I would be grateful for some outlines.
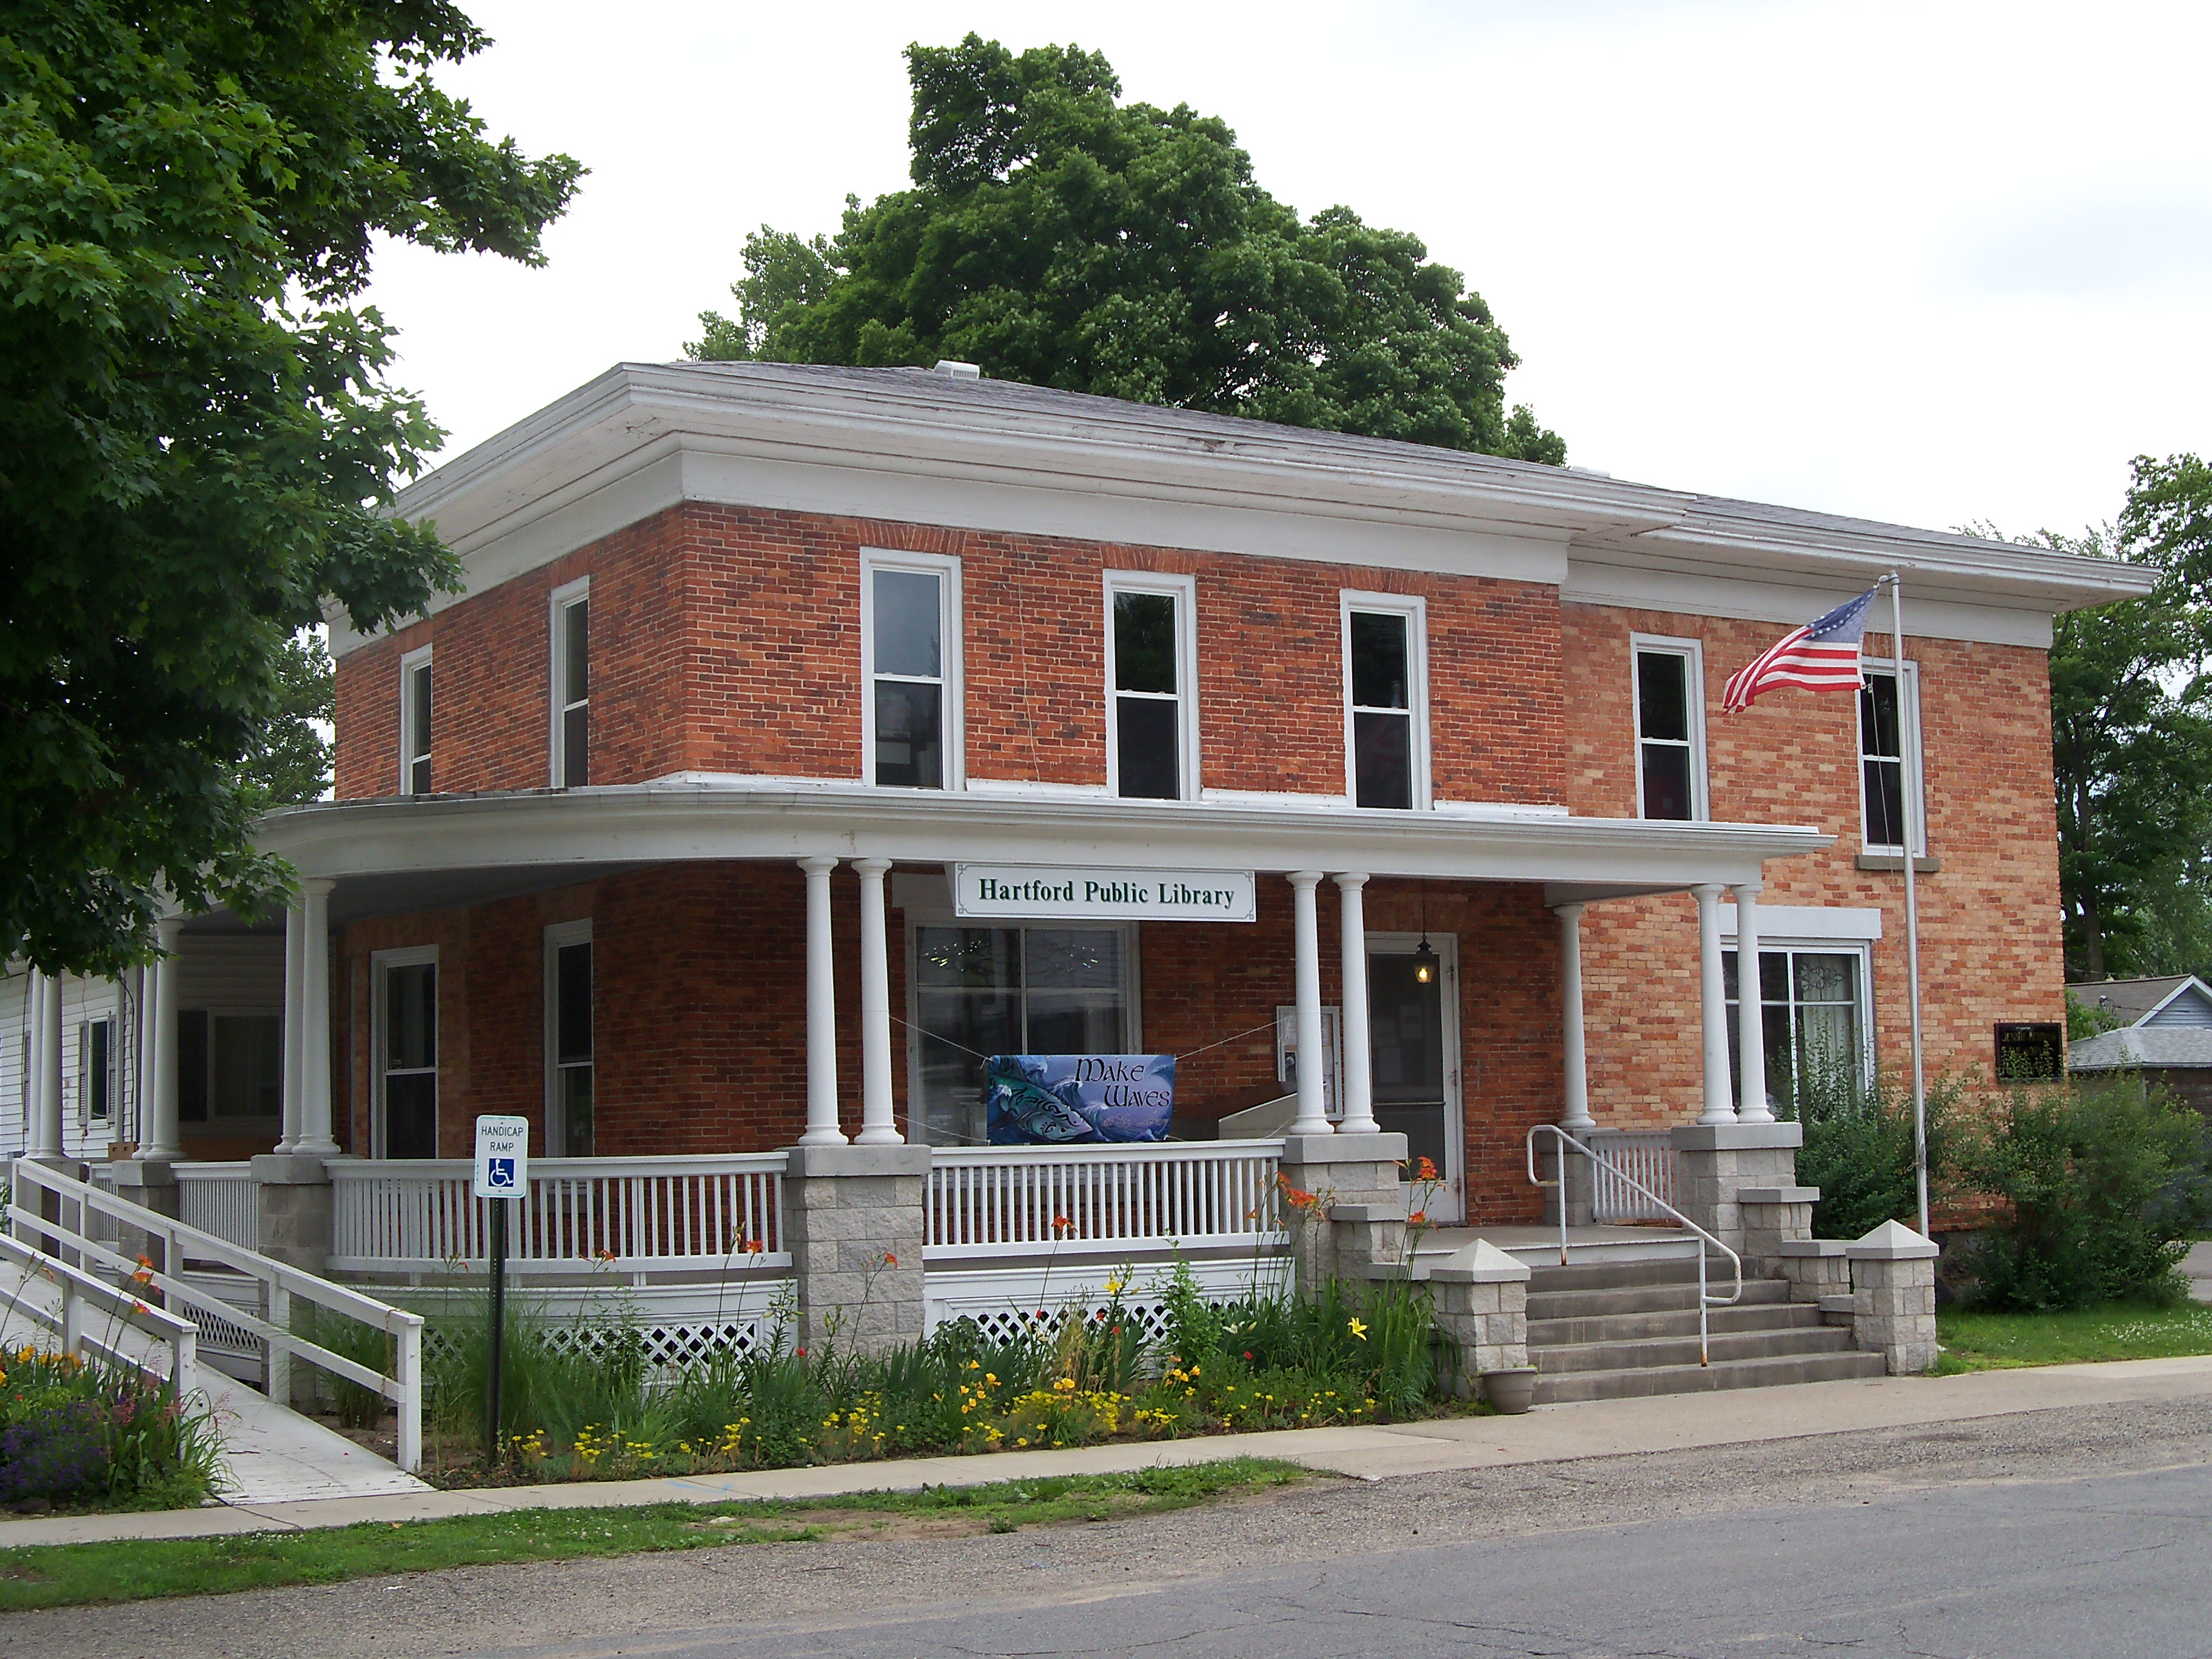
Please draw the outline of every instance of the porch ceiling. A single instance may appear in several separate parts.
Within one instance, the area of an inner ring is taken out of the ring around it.
[[[1551,902],[1759,879],[1763,862],[1826,848],[1833,838],[1812,827],[1579,818],[1559,814],[1486,817],[1291,805],[1285,807],[890,792],[851,783],[768,787],[672,784],[316,804],[275,811],[262,819],[257,845],[289,860],[303,876],[338,878],[332,915],[420,906],[432,892],[466,903],[580,881],[625,866],[696,860],[877,857],[919,865],[975,861],[1155,868],[1358,871],[1376,875],[1551,884]]]

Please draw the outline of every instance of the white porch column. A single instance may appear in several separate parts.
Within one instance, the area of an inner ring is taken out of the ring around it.
[[[1706,1125],[1733,1123],[1735,1120],[1729,1089],[1723,968],[1718,906],[1724,886],[1705,883],[1692,889],[1698,906],[1702,990],[1701,1002],[1704,1069],[1703,1109],[1698,1122]]]
[[[182,1159],[178,1111],[177,964],[175,955],[182,926],[181,918],[167,918],[157,923],[157,938],[162,955],[147,969],[146,1017],[150,1029],[153,1064],[149,1097],[142,1107],[142,1137],[136,1154],[140,1161],[174,1161]]]
[[[1369,878],[1364,872],[1340,873],[1334,878],[1340,891],[1343,987],[1340,1025],[1345,1097],[1340,1133],[1357,1134],[1380,1133],[1380,1126],[1373,1116],[1370,1015],[1363,889]]]
[[[1589,1108],[1580,929],[1583,904],[1576,902],[1556,907],[1560,932],[1565,1108],[1560,1127],[1577,1133],[1595,1127]]]
[[[1759,928],[1756,903],[1762,884],[1755,882],[1736,884],[1732,890],[1736,901],[1739,1000],[1738,1121],[1748,1123],[1772,1123],[1775,1120],[1767,1094],[1763,1045],[1763,1000],[1759,963]]]
[[[33,995],[30,1094],[32,1121],[27,1155],[36,1159],[59,1161],[64,1155],[64,1122],[62,1109],[62,997],[60,979],[33,971],[30,985]]]
[[[301,1084],[298,1136],[291,1152],[310,1157],[336,1156],[339,1150],[334,1138],[330,1042],[331,1002],[329,965],[328,897],[336,883],[325,878],[302,880],[302,924]]]
[[[1334,1129],[1326,1115],[1326,1063],[1321,994],[1316,890],[1322,872],[1302,870],[1286,877],[1294,890],[1294,975],[1297,1047],[1296,1116],[1287,1133],[1297,1135],[1332,1133]]]
[[[304,970],[307,930],[303,906],[295,904],[287,907],[285,933],[283,1068],[282,1081],[282,1133],[275,1151],[280,1154],[294,1152],[301,1138],[305,999]]]
[[[835,857],[811,856],[797,860],[806,876],[807,1099],[806,1126],[799,1145],[848,1145],[848,1138],[839,1130],[830,875],[839,861]]]
[[[884,878],[891,865],[888,860],[855,860],[854,866],[860,878],[860,1003],[862,1050],[862,1124],[857,1145],[903,1145],[895,1118],[892,1081],[891,1037]]]

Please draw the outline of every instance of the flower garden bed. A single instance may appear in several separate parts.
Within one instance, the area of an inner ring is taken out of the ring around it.
[[[218,1445],[205,1407],[179,1401],[167,1384],[157,1378],[27,1346],[0,1356],[0,1507],[17,1515],[58,1510],[161,1509],[193,1505],[213,1495],[218,1471]]]

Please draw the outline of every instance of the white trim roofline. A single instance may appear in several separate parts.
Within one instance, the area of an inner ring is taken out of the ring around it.
[[[1826,848],[1834,838],[1811,827],[1540,817],[1486,819],[1324,807],[1300,810],[1161,801],[1080,800],[878,789],[854,782],[667,783],[311,804],[265,814],[255,835],[258,849],[285,857],[303,877],[344,878],[454,872],[605,867],[693,860],[878,857],[920,865],[977,860],[1124,867],[1363,870],[1375,875],[1567,884],[1590,894],[1674,890],[1702,882],[1756,882],[1764,862]]]
[[[1953,598],[2047,614],[2145,592],[2153,574],[2131,566],[1983,540],[1696,495],[1566,468],[914,369],[684,362],[623,363],[436,470],[400,493],[394,512],[436,525],[478,592],[682,501],[830,512],[995,530],[1505,577],[1567,586],[1572,562],[1740,577],[1760,572],[1804,586],[1863,585],[1893,566]],[[363,641],[334,617],[332,649],[342,655]]]

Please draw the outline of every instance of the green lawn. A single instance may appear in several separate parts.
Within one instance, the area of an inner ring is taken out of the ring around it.
[[[2117,1303],[2075,1311],[2032,1315],[1944,1310],[1938,1314],[1938,1338],[1945,1351],[1939,1370],[1947,1374],[1984,1369],[2179,1356],[2212,1353],[2212,1305],[2188,1302],[2167,1309],[2135,1303]]]
[[[667,1504],[640,1508],[540,1510],[298,1532],[0,1549],[0,1612],[303,1584],[461,1566],[817,1539],[840,1532],[894,1537],[903,1532],[1011,1532],[1023,1526],[1093,1521],[1179,1509],[1234,1492],[1291,1484],[1310,1472],[1272,1460],[1238,1458],[1206,1464],[1097,1476],[1047,1478],[980,1486],[863,1494],[793,1503]]]

